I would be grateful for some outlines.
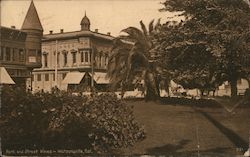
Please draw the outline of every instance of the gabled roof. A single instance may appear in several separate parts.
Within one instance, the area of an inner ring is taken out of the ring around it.
[[[21,29],[23,30],[27,30],[32,29],[39,30],[43,31],[43,28],[40,21],[37,11],[34,4],[33,0],[32,0],[29,8],[25,18]]]

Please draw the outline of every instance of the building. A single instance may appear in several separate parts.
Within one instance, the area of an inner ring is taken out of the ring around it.
[[[33,70],[33,79],[32,83],[33,91],[40,91],[38,90],[50,91],[53,87],[57,87],[61,90],[74,90],[85,91],[90,89],[91,85],[93,85],[100,90],[102,86],[105,86],[108,82],[105,76],[108,62],[108,57],[111,51],[113,38],[109,33],[105,34],[99,33],[97,28],[94,32],[89,29],[91,24],[89,18],[85,15],[82,19],[80,23],[80,30],[71,32],[64,32],[62,28],[59,33],[54,33],[51,30],[50,33],[43,36],[42,43],[42,67]]]
[[[13,26],[9,28],[1,26],[0,29],[0,35],[1,39],[0,42],[1,49],[0,50],[0,66],[5,67],[9,74],[17,85],[25,86],[27,84],[29,87],[31,78],[31,71],[35,68],[41,67],[41,41],[43,33],[43,28],[39,19],[33,0],[30,5],[21,29],[17,29]]]

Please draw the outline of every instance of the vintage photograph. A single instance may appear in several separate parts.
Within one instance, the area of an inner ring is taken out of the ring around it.
[[[250,0],[0,0],[0,139],[0,156],[6,157],[53,156],[61,157],[66,156],[80,157],[87,156],[120,156],[161,157],[250,157]]]

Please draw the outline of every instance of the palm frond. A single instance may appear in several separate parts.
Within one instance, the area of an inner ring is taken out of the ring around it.
[[[154,28],[155,31],[159,31],[158,30],[161,26],[161,18],[159,18]]]
[[[145,36],[149,36],[148,35],[147,29],[142,20],[141,19],[140,24],[142,29]]]
[[[122,32],[124,32],[128,34],[128,38],[127,39],[128,41],[132,41],[136,43],[136,42],[143,46],[144,48],[149,49],[149,47],[146,36],[144,34],[140,29],[133,27],[129,27],[127,28],[122,30]]]
[[[149,23],[149,34],[151,34],[153,32],[154,28],[154,19],[150,21],[152,22]]]

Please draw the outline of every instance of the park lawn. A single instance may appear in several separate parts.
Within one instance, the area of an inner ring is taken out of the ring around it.
[[[221,106],[211,107],[210,106],[198,107],[191,104],[189,105],[183,105],[163,104],[159,102],[146,102],[142,100],[140,101],[127,101],[128,104],[134,106],[134,112],[137,120],[145,126],[146,134],[146,139],[138,143],[133,147],[125,149],[123,154],[130,155],[139,154],[162,155],[193,155],[197,156],[198,154],[202,155],[223,156],[227,153],[227,156],[233,156],[242,154],[248,147],[248,140],[250,137],[250,107],[242,106],[237,107],[234,111],[230,113]]]

